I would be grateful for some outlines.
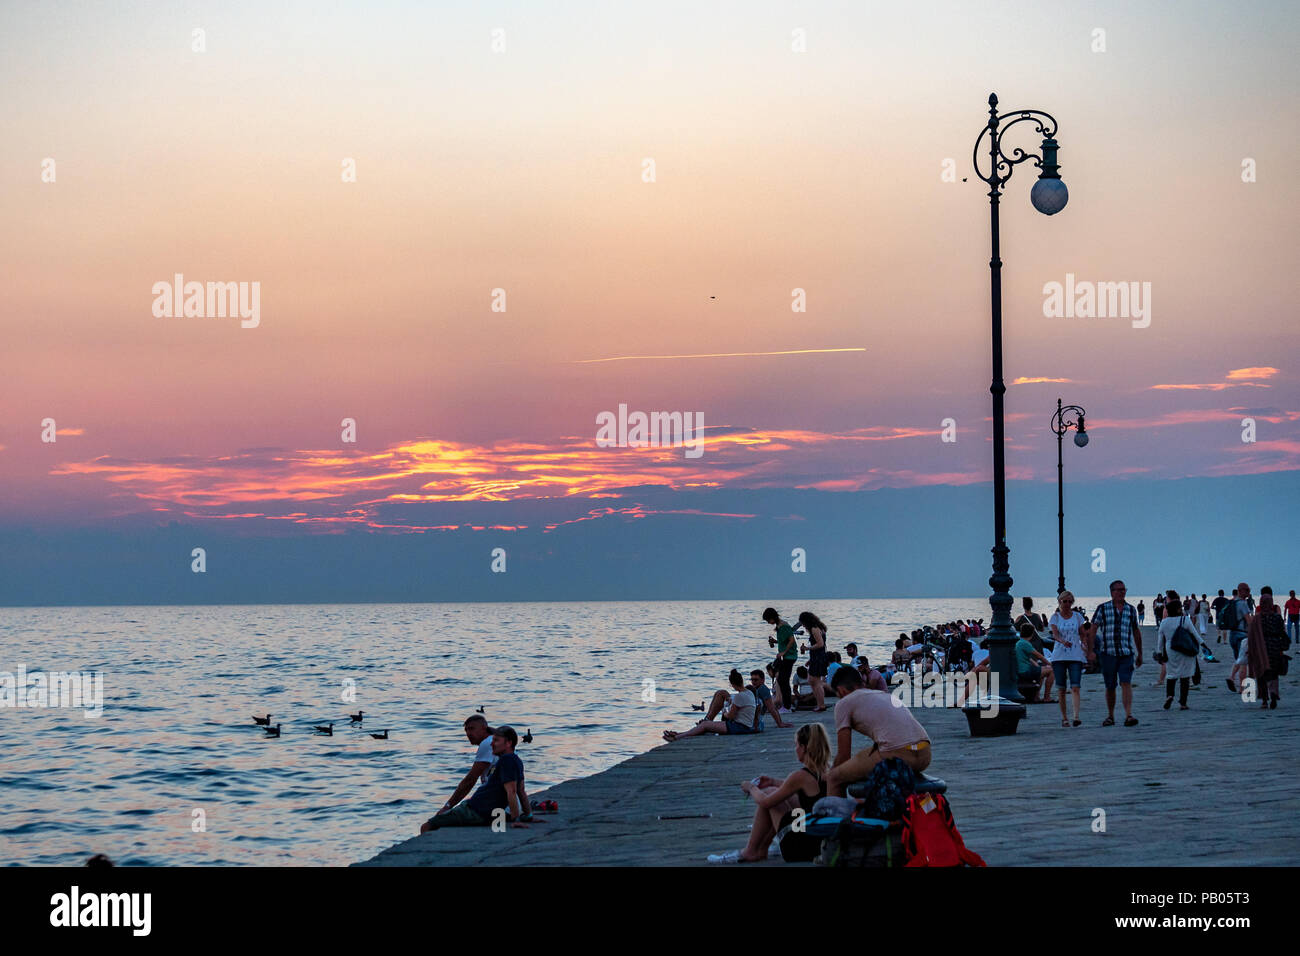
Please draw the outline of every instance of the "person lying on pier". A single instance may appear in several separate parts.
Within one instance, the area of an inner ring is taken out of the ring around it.
[[[756,699],[754,693],[745,686],[743,677],[737,669],[730,671],[729,680],[734,691],[730,698],[730,706],[722,716],[722,720],[713,719],[721,709],[721,705],[716,709],[711,706],[707,716],[692,729],[682,732],[667,730],[662,736],[668,742],[709,733],[718,734],[751,734],[757,732],[755,715],[756,709]],[[716,693],[713,701],[716,705],[720,699]]]
[[[757,804],[748,843],[744,849],[711,856],[707,859],[712,863],[754,862],[766,859],[773,837],[793,821],[796,808],[807,814],[818,800],[826,795],[827,787],[825,777],[830,758],[830,744],[823,725],[814,722],[800,727],[796,735],[795,755],[800,766],[782,781],[763,775],[741,784],[741,788]]]
[[[754,694],[756,702],[755,723],[756,730],[763,731],[762,719],[764,710],[772,716],[778,728],[788,728],[794,725],[783,721],[775,702],[775,696],[765,683],[763,669],[751,670],[749,690]]]
[[[834,764],[827,777],[828,793],[833,796],[844,796],[848,785],[866,778],[876,764],[891,757],[898,757],[914,771],[923,771],[930,764],[932,757],[931,743],[926,731],[906,707],[900,705],[890,693],[866,689],[859,671],[845,666],[837,671],[831,686],[840,699],[835,708],[837,748]],[[855,730],[871,738],[874,742],[871,749],[853,754],[852,735]]]
[[[524,787],[524,766],[515,751],[518,741],[517,733],[510,726],[501,726],[492,731],[491,746],[497,761],[490,769],[481,787],[468,799],[449,810],[434,815],[421,826],[420,833],[447,827],[474,826],[488,826],[493,823],[494,811],[502,809],[507,811],[506,819],[511,822],[512,827],[527,828],[527,823],[522,821],[529,808]]]

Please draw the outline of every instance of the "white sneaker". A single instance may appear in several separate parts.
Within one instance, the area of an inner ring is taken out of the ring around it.
[[[740,863],[740,850],[733,850],[720,854],[709,854],[706,861],[711,864],[719,864]]]
[[[779,709],[778,713],[783,715],[792,713],[792,711],[784,707]]]

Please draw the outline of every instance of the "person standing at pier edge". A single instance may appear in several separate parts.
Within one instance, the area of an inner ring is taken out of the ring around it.
[[[1163,594],[1157,594],[1153,601],[1153,613],[1155,623],[1158,627],[1163,617],[1165,605],[1165,598]]]
[[[1081,633],[1082,615],[1073,609],[1075,597],[1068,589],[1058,595],[1058,609],[1048,622],[1054,642],[1050,660],[1058,690],[1058,701],[1061,715],[1062,727],[1070,726],[1066,712],[1067,676],[1072,697],[1073,713],[1072,727],[1080,727],[1081,678],[1085,661],[1083,638]]]
[[[1127,590],[1123,580],[1115,580],[1110,585],[1111,601],[1098,606],[1092,618],[1091,631],[1093,642],[1099,656],[1104,683],[1108,715],[1101,726],[1113,726],[1116,700],[1116,685],[1120,685],[1125,717],[1124,726],[1134,726],[1140,721],[1132,715],[1132,678],[1134,669],[1142,666],[1142,641],[1135,608],[1125,600]],[[1177,608],[1166,603],[1166,607],[1171,611]]]
[[[1140,625],[1144,623],[1145,613],[1145,603],[1140,599],[1137,608],[1138,620]]]
[[[798,644],[792,627],[782,619],[774,608],[768,607],[763,611],[762,620],[775,628],[777,636],[769,638],[769,646],[776,647],[778,656],[776,662],[777,671],[776,682],[782,701],[781,710],[788,712],[795,699],[790,684],[790,677],[798,656]]]
[[[827,674],[828,655],[826,641],[826,627],[814,613],[805,611],[799,614],[798,621],[809,637],[809,654],[808,671],[815,703],[814,712],[824,712],[826,708],[824,697],[824,680]]]
[[[1297,599],[1295,589],[1289,591],[1290,595],[1284,606],[1286,614],[1286,627],[1288,638],[1293,641],[1300,641],[1300,599]]]
[[[1207,634],[1207,627],[1208,623],[1210,606],[1206,594],[1202,594],[1199,603],[1197,618],[1197,623],[1199,631],[1199,637],[1202,643]]]
[[[1155,655],[1165,655],[1166,661],[1162,668],[1166,675],[1166,698],[1164,708],[1169,709],[1174,699],[1175,680],[1178,684],[1180,709],[1189,710],[1187,700],[1190,682],[1194,674],[1197,662],[1197,654],[1187,655],[1177,650],[1173,645],[1174,634],[1182,627],[1192,634],[1192,640],[1198,644],[1189,616],[1183,615],[1175,618],[1169,614],[1159,627]],[[1167,607],[1178,602],[1178,594],[1171,590],[1168,594]]]

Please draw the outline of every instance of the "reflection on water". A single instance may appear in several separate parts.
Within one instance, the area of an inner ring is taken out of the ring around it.
[[[747,671],[772,659],[760,610],[771,603],[789,618],[812,609],[825,620],[832,649],[854,640],[874,661],[887,657],[900,630],[955,617],[991,617],[983,598],[861,601],[648,602],[424,605],[29,608],[0,610],[0,671],[103,671],[104,713],[92,720],[71,709],[0,708],[0,853],[8,864],[78,864],[100,851],[122,864],[344,864],[363,859],[409,835],[441,804],[468,767],[472,753],[460,729],[463,719],[482,705],[490,721],[532,730],[536,740],[520,746],[531,791],[602,770],[660,743],[662,730],[692,722],[691,706],[722,685],[731,666]],[[250,718],[271,713],[282,738],[268,739]],[[334,737],[313,735],[312,724],[334,721]],[[347,713],[365,711],[364,729],[348,725]],[[355,701],[343,699],[346,681],[355,681]],[[387,742],[368,735],[388,728]]]

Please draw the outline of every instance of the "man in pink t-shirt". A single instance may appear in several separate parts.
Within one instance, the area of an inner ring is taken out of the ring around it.
[[[931,763],[931,745],[927,733],[907,708],[887,692],[866,689],[861,674],[851,667],[840,667],[832,680],[832,688],[840,699],[835,708],[837,747],[834,763],[826,778],[828,795],[844,796],[847,785],[865,779],[877,763],[892,757],[898,757],[916,772],[923,771]],[[873,739],[872,749],[852,754],[852,735],[855,730]]]
[[[1291,590],[1289,599],[1284,604],[1287,632],[1292,641],[1300,641],[1300,599],[1297,599],[1295,590]]]

